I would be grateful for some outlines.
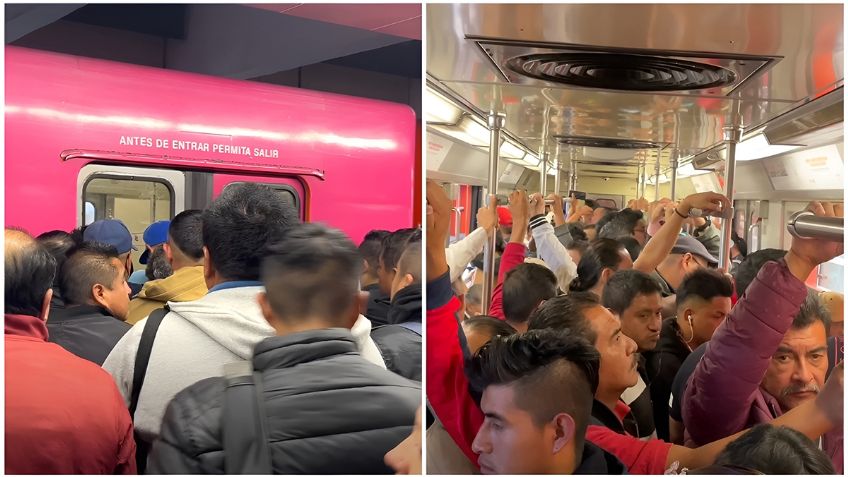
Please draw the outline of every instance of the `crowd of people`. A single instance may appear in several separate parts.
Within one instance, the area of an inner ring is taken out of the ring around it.
[[[676,202],[635,200],[619,211],[572,199],[566,215],[562,197],[513,191],[506,206],[498,206],[494,195],[477,214],[478,228],[461,240],[448,244],[453,204],[439,184],[427,184],[426,297],[426,398],[434,420],[426,429],[428,473],[443,474],[757,474],[830,474],[843,472],[843,438],[842,295],[818,294],[804,284],[817,266],[843,254],[842,244],[826,240],[793,238],[788,251],[769,249],[748,253],[744,240],[733,233],[730,274],[717,270],[720,227],[731,227],[728,198],[713,192],[692,194]],[[495,233],[495,283],[490,297],[480,295],[482,251]],[[843,217],[842,204],[812,202],[807,209],[818,216]]]
[[[323,225],[300,223],[299,213],[266,186],[246,183],[228,187],[206,210],[185,210],[168,221],[155,222],[144,232],[143,271],[133,271],[133,237],[120,220],[102,219],[73,231],[54,231],[35,236],[10,226],[4,230],[6,386],[5,472],[12,474],[254,473],[315,474],[350,474],[421,473],[421,230],[373,231],[358,248],[343,232]]]

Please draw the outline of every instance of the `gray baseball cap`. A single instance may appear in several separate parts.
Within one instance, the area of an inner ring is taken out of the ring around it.
[[[693,237],[681,234],[679,235],[675,244],[670,253],[673,254],[681,254],[690,253],[699,256],[703,258],[713,265],[717,265],[719,260],[710,254],[702,243]]]

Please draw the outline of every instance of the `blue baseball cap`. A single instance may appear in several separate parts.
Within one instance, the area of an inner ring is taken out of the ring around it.
[[[83,240],[90,241],[101,242],[115,246],[119,254],[123,254],[136,249],[132,244],[132,235],[122,221],[114,219],[106,219],[96,221],[87,226],[83,234]]]
[[[170,222],[168,219],[151,223],[144,231],[143,238],[145,244],[151,247],[165,243],[167,239]],[[146,264],[149,258],[149,249],[146,249],[139,259],[139,263]]]

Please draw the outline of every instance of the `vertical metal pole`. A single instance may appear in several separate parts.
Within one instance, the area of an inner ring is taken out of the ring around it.
[[[660,197],[659,185],[660,183],[660,161],[662,149],[660,148],[658,151],[658,155],[656,164],[655,173],[655,201],[658,201]]]
[[[733,207],[732,209],[734,190],[736,159],[735,156],[737,144],[740,142],[743,131],[741,116],[738,111],[740,101],[736,100],[733,105],[733,111],[728,125],[723,128],[723,138],[726,145],[727,155],[725,169],[725,194],[731,205],[730,210],[724,211],[722,220],[721,237],[719,255],[719,266],[724,272],[729,272],[732,227]]]
[[[646,193],[646,188],[647,166],[647,154],[646,154],[641,165],[641,191],[639,195],[636,199],[643,197]]]
[[[673,153],[673,158],[671,163],[670,192],[670,199],[675,202],[676,199],[676,191],[677,171],[678,165],[677,152],[676,148]]]
[[[540,186],[539,191],[543,197],[547,195],[547,181],[548,159],[549,152],[547,147],[549,131],[549,127],[551,110],[550,106],[546,106],[543,115],[543,126],[540,151]]]
[[[499,147],[501,139],[501,130],[505,124],[505,115],[501,113],[490,112],[488,116],[488,125],[490,132],[488,194],[493,195],[497,194],[497,186],[499,178],[498,172],[499,152]],[[483,313],[488,314],[491,303],[491,297],[495,284],[495,269],[494,271],[496,239],[498,231],[494,230],[484,250],[484,271],[483,294]]]
[[[555,176],[554,181],[554,188],[553,193],[559,195],[561,190],[561,174],[560,152],[560,148],[558,145],[555,150],[554,157]]]

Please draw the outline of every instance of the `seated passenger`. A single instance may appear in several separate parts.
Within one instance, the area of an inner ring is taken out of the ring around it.
[[[267,291],[258,293],[258,307],[276,335],[259,342],[252,354],[252,367],[262,384],[260,398],[263,403],[268,441],[256,444],[269,447],[273,474],[378,474],[390,472],[384,461],[384,455],[410,434],[420,402],[420,388],[418,384],[372,364],[359,355],[357,340],[349,330],[357,322],[360,308],[365,302],[358,285],[362,262],[354,244],[339,231],[315,224],[304,224],[287,232],[281,240],[269,246],[269,253],[262,261],[261,275]],[[223,473],[229,468],[223,457],[234,450],[223,448],[228,429],[221,424],[226,413],[237,412],[239,403],[226,401],[227,378],[215,377],[191,385],[176,395],[166,411],[160,437],[152,447],[150,472],[172,474]]]
[[[364,266],[361,281],[362,291],[370,293],[367,308],[364,315],[373,322],[384,323],[389,309],[389,303],[385,301],[385,297],[380,290],[378,268],[379,270],[379,258],[382,240],[392,232],[385,230],[371,230],[365,236],[359,246],[359,251],[364,261]]]
[[[817,266],[843,253],[843,243],[816,239],[804,239],[793,237],[790,251],[779,261],[765,264],[725,321],[717,329],[685,392],[683,415],[686,432],[696,444],[724,437],[756,424],[770,421],[816,396],[823,385],[828,364],[827,347],[828,314],[816,295],[806,289],[805,280]],[[837,472],[842,472],[842,433],[840,429],[823,437],[821,445],[833,462]],[[817,216],[842,217],[842,204],[811,202],[807,209]]]
[[[64,295],[65,307],[52,309],[47,323],[48,341],[57,344],[76,355],[100,366],[118,342],[132,327],[125,322],[129,305],[129,287],[125,279],[124,267],[115,248],[110,245],[93,242],[85,242],[71,252],[60,272],[60,287]]]
[[[126,226],[122,221],[114,219],[105,219],[96,221],[84,228],[83,235],[84,241],[100,242],[114,246],[117,250],[121,261],[125,270],[125,277],[127,280],[133,272],[132,251],[137,249],[132,244],[132,236]],[[130,297],[135,296],[142,288],[142,284],[129,283],[130,289]]]
[[[770,475],[832,475],[836,472],[829,458],[808,437],[793,429],[786,427],[775,427],[768,424],[758,424],[725,448],[716,459],[714,467],[720,466],[751,470],[755,473]],[[695,474],[706,473],[707,468]]]
[[[598,386],[599,355],[589,343],[571,333],[548,330],[533,330],[521,335],[494,338],[480,349],[468,365],[470,383],[481,396],[480,407],[485,417],[471,447],[479,456],[478,463],[482,474],[623,474],[625,469],[619,460],[588,442],[585,436],[590,417],[594,393]]]
[[[151,224],[144,230],[143,237],[146,248],[139,258],[139,263],[143,265],[148,265],[154,251],[162,248],[161,246],[167,241],[167,237],[170,221],[166,220],[161,220]],[[128,282],[134,285],[142,285],[152,279],[146,269],[133,272],[129,277]]]
[[[174,217],[169,226],[166,242],[162,246],[167,260],[174,273],[166,278],[153,280],[144,284],[143,288],[131,302],[127,322],[133,324],[145,318],[153,311],[164,306],[169,302],[182,302],[196,300],[207,294],[207,288],[204,276],[203,261],[202,210],[185,210]],[[148,268],[156,269],[155,261]]]
[[[714,270],[700,269],[687,276],[677,291],[676,297],[677,309],[676,316],[663,321],[659,341],[656,348],[643,354],[646,362],[645,366],[653,407],[653,414],[659,438],[670,442],[669,427],[669,402],[672,384],[678,371],[688,355],[699,346],[709,340],[717,327],[725,318],[730,311],[733,285],[728,277]]]
[[[644,353],[654,350],[659,340],[662,321],[662,304],[659,286],[651,276],[637,270],[623,270],[613,275],[604,290],[602,303],[620,320],[622,333],[636,342],[638,353]],[[621,398],[631,411],[624,423],[629,434],[639,437],[656,437],[652,403],[649,386],[651,381],[646,369],[644,357],[639,354],[637,370],[639,375],[636,385],[628,389],[622,394]]]
[[[224,364],[252,359],[255,344],[273,335],[274,330],[265,319],[256,299],[263,290],[259,277],[259,266],[266,253],[266,246],[279,239],[286,230],[299,226],[298,212],[269,187],[253,183],[243,183],[228,188],[202,213],[202,232],[204,256],[204,275],[209,292],[198,300],[170,303],[170,312],[162,319],[151,348],[149,361],[141,388],[136,394],[134,421],[140,448],[140,463],[145,464],[145,448],[158,436],[166,406],[177,393],[192,384],[203,379],[222,375]],[[111,373],[127,403],[132,407],[134,373],[142,335],[149,321],[141,319],[120,341],[102,366]],[[352,329],[360,350],[367,359],[384,366],[378,350],[370,338],[370,323],[363,316]]]
[[[391,307],[387,316],[389,324],[375,327],[370,334],[379,349],[388,369],[409,379],[421,382],[421,337],[422,333],[421,320],[421,244],[420,232],[416,232],[410,239],[399,260],[391,292]]]
[[[5,474],[136,474],[135,447],[131,420],[125,405],[110,376],[97,365],[74,355],[57,345],[47,342],[48,331],[45,325],[49,312],[53,279],[57,262],[25,232],[6,228],[4,232],[5,298]]]

